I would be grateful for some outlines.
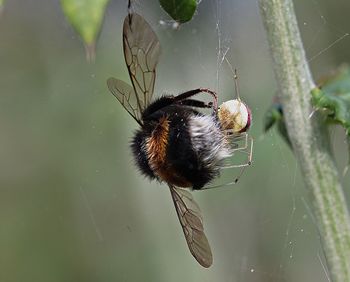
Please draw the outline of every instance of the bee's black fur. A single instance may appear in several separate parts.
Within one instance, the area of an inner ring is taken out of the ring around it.
[[[166,158],[167,165],[176,171],[176,174],[181,176],[185,180],[192,184],[193,189],[200,189],[214,178],[218,173],[204,166],[198,153],[194,150],[189,130],[189,119],[197,116],[202,115],[191,107],[174,102],[174,96],[164,96],[155,101],[146,108],[142,115],[143,125],[141,129],[137,131],[133,139],[131,146],[135,161],[141,172],[152,179],[157,178],[156,174],[149,165],[149,158],[146,147],[146,140],[151,136],[153,131],[156,127],[160,119],[166,117],[169,122],[169,130],[167,139]],[[204,102],[199,105],[207,105]],[[193,102],[188,103],[193,105]]]
[[[153,102],[144,110],[142,114],[142,118],[145,124],[150,120],[158,120],[160,114],[165,111],[164,110],[164,108],[173,104],[174,102],[174,96],[162,96]],[[157,113],[159,111],[160,111],[158,114],[157,116]],[[163,110],[163,111],[162,111],[159,110]]]
[[[137,130],[131,143],[131,148],[134,156],[135,162],[138,167],[143,174],[151,179],[155,179],[156,177],[153,171],[150,167],[148,162],[148,158],[146,148],[146,139],[150,137],[153,131],[156,126],[159,119],[163,115],[157,115],[156,112],[172,103],[173,96],[163,96],[153,102],[143,111],[142,116],[143,124],[141,129]]]
[[[192,183],[194,189],[200,189],[211,180],[211,174],[209,170],[202,166],[200,158],[193,148],[189,131],[189,117],[192,115],[200,115],[195,111],[186,107],[181,107],[177,106],[176,108],[181,108],[177,115],[171,117],[171,129],[169,133],[169,145],[167,151],[167,159],[176,169],[179,173]]]
[[[135,162],[137,166],[143,174],[151,179],[155,179],[156,177],[154,174],[153,170],[149,166],[147,153],[145,149],[145,141],[148,136],[149,138],[148,132],[142,131],[143,130],[138,130],[135,134],[131,144],[131,148],[133,153]]]

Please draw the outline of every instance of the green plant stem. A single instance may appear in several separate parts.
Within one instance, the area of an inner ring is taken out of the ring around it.
[[[293,146],[293,150],[299,162],[303,177],[312,200],[312,208],[321,237],[328,268],[332,281],[337,282],[350,281],[350,224],[348,211],[338,174],[330,148],[328,132],[317,113],[311,117],[312,108],[310,100],[310,92],[315,86],[309,69],[297,24],[292,1],[288,0],[260,0],[261,15],[264,23],[271,52],[274,62],[274,69],[279,89],[279,94],[283,107],[288,133]]]

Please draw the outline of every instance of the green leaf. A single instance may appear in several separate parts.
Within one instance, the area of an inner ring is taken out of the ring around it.
[[[350,136],[350,70],[348,66],[343,66],[334,74],[330,77],[323,81],[321,88],[316,88],[311,91],[312,101],[313,105],[318,109],[322,109],[327,118],[327,121],[331,123],[335,123],[339,124],[345,128],[347,136]]]
[[[348,65],[343,65],[334,73],[330,76],[322,80],[319,86],[320,88],[313,89],[311,92],[312,100],[313,105],[318,109],[321,109],[323,114],[326,115],[327,121],[328,123],[333,124],[334,123],[339,124],[345,129],[347,137],[349,157],[348,164],[344,171],[346,171],[350,164],[350,69]]]
[[[61,0],[61,5],[64,13],[67,19],[84,41],[86,49],[86,53],[88,61],[94,60],[95,54],[95,43],[101,27],[106,6],[109,0]]]
[[[265,114],[264,121],[264,131],[266,132],[279,121],[283,118],[283,116],[282,105],[280,104],[275,103],[269,108]]]
[[[0,0],[0,16],[3,10],[5,0]]]
[[[197,7],[197,1],[195,0],[159,0],[160,4],[165,11],[176,21],[180,23],[184,23],[192,19]]]
[[[327,124],[340,124],[346,130],[349,153],[350,156],[350,67],[346,65],[343,65],[335,72],[328,76],[321,79],[318,84],[320,88],[316,88],[311,91],[312,103],[315,108],[322,111],[320,112],[325,115]],[[264,122],[264,131],[266,132],[274,126],[276,126],[279,133],[291,148],[291,143],[285,125],[282,105],[278,103],[274,103],[266,112]],[[350,163],[350,158],[349,156],[349,165]]]
[[[270,107],[265,114],[264,123],[264,132],[266,132],[270,130],[273,126],[277,127],[278,132],[290,148],[292,148],[292,146],[289,138],[284,119],[283,110],[282,105],[279,103],[273,103]]]

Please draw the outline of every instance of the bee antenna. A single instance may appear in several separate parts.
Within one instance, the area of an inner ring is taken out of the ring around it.
[[[238,73],[237,69],[233,69],[232,65],[231,64],[225,56],[225,61],[226,61],[233,75],[235,86],[235,93],[237,97],[237,98],[240,102],[239,86],[238,85]]]

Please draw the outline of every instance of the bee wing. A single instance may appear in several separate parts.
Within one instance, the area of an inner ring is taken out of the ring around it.
[[[137,97],[134,90],[131,86],[124,82],[120,80],[111,77],[107,80],[107,84],[110,91],[119,101],[123,106],[136,121],[142,126],[141,112],[138,106],[136,98]]]
[[[143,17],[135,13],[132,13],[125,17],[123,28],[123,43],[125,60],[135,93],[136,97],[137,106],[140,112],[141,112],[150,104],[154,90],[156,75],[156,68],[161,51],[159,40],[149,24],[145,21]]]
[[[204,233],[203,223],[199,207],[192,197],[191,193],[180,188],[178,188],[168,183],[177,214],[183,230],[190,251],[201,266],[208,268],[212,263],[212,255],[210,246],[207,238]]]

